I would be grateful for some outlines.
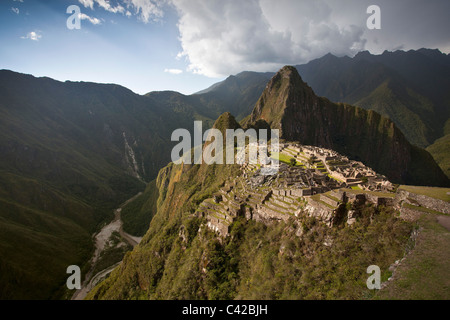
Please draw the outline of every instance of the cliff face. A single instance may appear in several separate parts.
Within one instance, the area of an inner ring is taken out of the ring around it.
[[[279,129],[281,138],[290,141],[298,141],[302,144],[311,145],[332,149],[362,162],[388,177],[392,182],[443,186],[448,185],[448,180],[432,159],[423,155],[419,156],[401,132],[392,121],[371,110],[367,110],[349,105],[332,103],[325,98],[317,97],[313,91],[302,79],[294,67],[286,66],[279,71],[271,80],[256,105],[249,119],[247,125],[251,126],[264,119],[273,129]],[[425,173],[417,169],[424,167],[430,168]]]

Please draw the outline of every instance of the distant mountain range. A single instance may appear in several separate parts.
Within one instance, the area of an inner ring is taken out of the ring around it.
[[[193,130],[193,120],[203,120],[205,130],[224,112],[231,112],[237,119],[250,124],[249,115],[256,121],[270,109],[275,117],[263,119],[270,124],[281,127],[285,135],[301,140],[301,131],[313,135],[320,132],[316,139],[309,135],[306,141],[336,148],[341,152],[363,160],[397,182],[406,182],[433,185],[447,184],[432,158],[425,150],[411,146],[400,131],[405,128],[405,136],[411,143],[426,147],[449,131],[449,93],[443,89],[448,87],[448,56],[429,50],[404,53],[387,53],[377,57],[364,52],[352,59],[327,56],[296,68],[317,93],[334,101],[355,102],[362,107],[371,107],[392,118],[398,127],[376,113],[344,105],[338,105],[317,97],[302,81],[295,90],[306,95],[283,95],[283,99],[297,99],[300,112],[294,112],[288,122],[282,121],[281,110],[291,112],[290,104],[263,103],[260,99],[274,73],[243,72],[196,94],[188,96],[175,92],[152,92],[142,97],[121,86],[78,82],[61,82],[46,78],[38,78],[5,70],[0,71],[0,210],[0,298],[38,298],[61,297],[64,293],[61,288],[66,278],[66,267],[72,264],[85,265],[92,250],[91,235],[102,222],[112,218],[112,209],[144,188],[146,183],[155,179],[160,169],[170,162],[170,151],[175,142],[170,141],[173,130],[180,128]],[[429,150],[445,161],[446,140],[441,140]],[[297,119],[305,131],[295,129]],[[365,137],[357,145],[358,134]],[[315,109],[315,101],[320,108]]]
[[[295,66],[302,78],[314,91],[317,95],[325,97],[334,102],[342,102],[373,110],[393,120],[411,143],[423,148],[428,146],[441,137],[450,132],[450,63],[450,56],[442,53],[438,50],[421,49],[408,51],[385,52],[380,55],[373,55],[366,51],[358,54],[353,58],[345,57],[340,58],[330,54],[302,65]],[[255,88],[255,94],[246,106],[246,110],[233,113],[240,120],[239,114],[249,114],[259,97],[256,93],[256,87],[262,94],[263,86],[258,82],[267,83],[276,73],[265,73],[243,72],[211,87],[201,92],[217,95],[233,94],[238,96],[251,88]]]

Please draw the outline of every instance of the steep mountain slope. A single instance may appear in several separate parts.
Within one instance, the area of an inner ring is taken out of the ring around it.
[[[209,88],[194,95],[194,97],[198,98],[199,102],[206,106],[214,106],[219,113],[215,115],[216,119],[221,113],[228,112],[235,115],[238,121],[245,117],[250,113],[265,87],[267,83],[274,74],[269,73],[243,72],[233,76],[231,76],[222,82],[216,84]]]
[[[367,52],[361,52],[353,58],[346,57],[338,58],[330,54],[303,65],[296,66],[303,79],[311,86],[318,95],[326,97],[335,102],[343,102],[374,110],[394,121],[411,143],[421,147],[426,147],[439,137],[443,136],[443,128],[450,115],[450,97],[448,91],[450,75],[450,57],[437,50],[421,49],[416,51],[407,51],[386,52],[381,55],[372,55]]]
[[[205,220],[194,214],[201,203],[222,188],[233,182],[240,171],[236,166],[220,165],[169,165],[158,174],[157,185],[160,194],[157,204],[158,210],[144,239],[134,251],[127,254],[121,265],[103,282],[91,291],[88,298],[93,299],[321,299],[351,298],[356,299],[372,295],[365,285],[367,265],[376,260],[383,270],[387,270],[391,262],[401,256],[412,225],[400,220],[389,210],[385,211],[368,206],[354,228],[342,226],[330,228],[304,213],[294,217],[285,222],[279,221],[267,224],[243,217],[238,218],[229,226],[230,236],[223,239],[209,229]],[[216,121],[215,127],[222,130],[227,129],[227,123],[235,128],[236,122],[231,115],[225,114]]]
[[[386,51],[380,55],[367,55],[367,53],[361,53],[354,58],[381,63],[391,69],[396,71],[399,75],[413,85],[414,88],[418,93],[427,97],[435,104],[435,112],[442,124],[450,115],[449,103],[450,93],[448,89],[450,85],[450,56],[442,53],[438,50],[424,49],[419,50],[401,51],[390,52]]]
[[[418,146],[424,147],[428,145],[430,140],[437,136],[437,132],[432,133],[434,127],[432,121],[427,120],[433,113],[432,103],[424,97],[417,94],[409,88],[405,88],[401,83],[390,80],[386,80],[366,97],[356,102],[355,105],[368,109],[374,110],[381,114],[390,118],[399,128],[412,143]]]
[[[447,135],[437,140],[431,145],[426,149],[433,157],[447,176],[450,178],[450,134]]]
[[[112,209],[144,188],[144,182],[154,179],[160,168],[170,161],[170,149],[175,144],[170,141],[171,132],[177,128],[191,129],[196,115],[192,109],[180,110],[166,104],[161,104],[153,98],[140,96],[120,86],[86,83],[60,82],[47,78],[38,78],[9,71],[0,71],[0,187],[0,224],[2,228],[0,244],[1,298],[42,298],[57,297],[62,293],[54,291],[65,282],[67,266],[74,264],[82,266],[87,260],[92,247],[91,235],[102,221],[112,218]],[[47,265],[51,259],[54,263]]]
[[[145,95],[159,102],[158,103],[174,110],[186,112],[195,115],[196,119],[205,121],[205,126],[211,127],[216,119],[225,112],[230,112],[237,115],[239,120],[245,117],[250,113],[259,97],[263,91],[267,83],[273,75],[272,73],[243,72],[237,75],[228,77],[227,79],[214,85],[209,88],[194,94],[188,96],[175,92],[170,91],[158,92],[151,92]]]
[[[305,84],[294,67],[285,67],[272,78],[247,121],[247,126],[262,120],[268,123],[273,129],[279,129],[281,138],[290,141],[299,141],[303,144],[320,146],[335,150],[352,158],[362,161],[395,182],[406,182],[411,184],[444,186],[448,184],[448,180],[427,152],[410,145],[401,132],[392,121],[371,110],[366,110],[345,104],[335,104],[324,98],[317,97],[311,88]]]

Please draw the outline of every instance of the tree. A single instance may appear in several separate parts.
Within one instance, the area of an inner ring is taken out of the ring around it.
[[[291,166],[295,166],[297,162],[295,158],[291,158],[290,160],[290,164]]]

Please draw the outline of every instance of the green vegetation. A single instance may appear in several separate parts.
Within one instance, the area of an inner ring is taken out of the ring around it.
[[[388,117],[393,120],[407,137],[410,142],[418,146],[423,147],[429,146],[430,132],[432,129],[427,127],[423,120],[426,117],[420,117],[425,110],[432,111],[433,107],[431,102],[424,97],[409,89],[394,87],[397,85],[392,83],[392,80],[388,80],[375,89],[370,95],[354,104],[368,109],[372,109]]]
[[[318,95],[326,97],[332,101],[340,101],[373,110],[393,120],[412,144],[422,147],[426,147],[445,133],[445,124],[450,115],[449,111],[450,93],[448,89],[450,82],[448,65],[449,57],[437,50],[421,49],[416,51],[407,51],[386,52],[381,55],[372,55],[367,52],[363,52],[351,59],[344,57],[340,58],[330,55],[297,67],[302,77],[314,90]]]
[[[401,185],[398,189],[403,190],[413,193],[420,194],[445,201],[450,202],[450,188],[425,187],[413,186]]]
[[[293,159],[293,158],[283,153],[278,153],[278,157],[276,154],[271,155],[271,159],[272,158],[286,164],[291,165],[291,159]],[[303,165],[300,161],[299,163],[296,159],[296,166],[303,166]]]
[[[156,213],[157,209],[156,204],[159,196],[159,192],[156,186],[156,180],[154,180],[148,184],[144,193],[131,202],[124,206],[121,212],[121,218],[123,222],[123,227],[124,231],[132,235],[142,237],[148,229],[151,220]]]
[[[450,281],[448,275],[448,271],[450,268],[450,242],[449,231],[447,230],[436,221],[436,215],[430,214],[426,214],[421,217],[419,221],[420,231],[416,241],[414,249],[401,264],[398,268],[395,275],[395,280],[384,289],[377,293],[375,298],[380,299],[430,300],[431,299],[445,300],[449,299],[450,293]]]
[[[189,97],[173,92],[164,92],[140,96],[121,86],[76,82],[60,82],[47,78],[38,78],[9,71],[0,70],[0,149],[2,153],[0,160],[0,224],[4,233],[0,247],[0,266],[2,274],[0,284],[0,299],[35,298],[40,299],[59,298],[66,294],[63,289],[68,265],[76,264],[85,267],[92,250],[91,236],[101,224],[112,219],[113,210],[126,200],[144,189],[145,185],[141,180],[148,181],[155,179],[160,169],[170,161],[170,151],[174,144],[170,139],[172,131],[179,128],[192,130],[193,120],[203,120],[205,129],[213,124],[213,120],[232,105],[242,111],[252,107],[265,86],[267,75],[261,77],[257,74],[238,76],[243,92],[239,95],[230,95],[225,99],[218,98],[218,91],[225,92],[232,87],[225,86],[211,94],[202,94]],[[153,199],[137,208],[126,207],[124,211],[125,229],[137,234],[144,234],[154,212]],[[259,86],[252,85],[253,80],[261,81]],[[155,199],[157,191],[148,191]],[[48,267],[48,261],[54,261],[53,265]]]
[[[428,146],[426,150],[431,154],[446,175],[450,178],[450,134],[449,134],[435,141],[432,145]]]
[[[331,229],[312,218],[301,217],[300,222],[304,233],[302,237],[295,236],[297,225],[292,222],[284,223],[280,222],[270,227],[252,220],[239,219],[230,226],[230,236],[221,244],[211,231],[203,227],[199,234],[196,230],[202,221],[196,218],[189,219],[189,225],[195,225],[190,239],[186,244],[179,236],[179,226],[184,222],[170,222],[151,238],[145,239],[146,243],[124,258],[125,267],[114,271],[110,278],[95,288],[89,297],[97,299],[240,299],[364,299],[372,294],[365,286],[367,266],[377,263],[386,274],[390,264],[402,257],[412,226],[396,218],[392,211],[381,211],[374,215],[374,207],[368,207],[353,228],[343,226]],[[333,245],[326,248],[323,243],[328,239],[332,239]],[[157,260],[161,269],[154,269]],[[161,257],[156,259],[155,252]],[[152,222],[150,234],[154,226]]]
[[[440,215],[444,215],[445,214],[431,209],[420,206],[412,205],[408,203],[403,203],[403,207],[404,207],[415,210],[421,211],[427,213]]]
[[[156,183],[159,191],[158,209],[141,244],[125,256],[122,267],[114,270],[110,277],[95,288],[89,295],[89,299],[365,299],[372,295],[365,285],[367,266],[375,263],[381,267],[385,278],[392,263],[403,256],[413,225],[397,218],[395,212],[388,208],[363,207],[361,215],[351,228],[343,223],[331,229],[313,218],[300,215],[298,223],[292,220],[267,226],[261,223],[241,218],[230,225],[230,237],[220,242],[215,234],[205,227],[205,220],[192,216],[200,202],[214,194],[227,178],[237,175],[234,166],[213,166],[193,165],[185,168],[171,164],[160,172]],[[299,227],[303,228],[303,235],[299,237],[295,235]],[[331,248],[323,245],[332,241]]]
[[[394,198],[395,196],[395,194],[390,192],[384,192],[370,191],[358,189],[353,189],[341,189],[348,193],[363,193],[368,194],[379,197],[385,197]]]
[[[92,274],[94,275],[121,261],[126,253],[132,250],[132,246],[128,244],[125,240],[121,238],[120,234],[117,232],[113,232],[109,240],[106,245],[105,250],[101,254],[96,264]]]
[[[328,177],[337,181],[341,183],[343,182],[341,180],[336,178],[332,176],[330,175],[332,174],[328,174]]]
[[[352,297],[351,289],[327,273],[355,279],[360,275],[339,251],[318,246],[322,240],[320,224],[309,220],[302,222],[307,230],[308,246],[289,232],[297,226],[289,224],[270,229],[258,223],[239,221],[232,225],[233,238],[222,244],[204,228],[198,233],[202,221],[192,216],[199,204],[214,193],[228,178],[239,174],[234,167],[169,166],[158,172],[169,160],[171,146],[170,135],[175,128],[192,129],[192,120],[204,120],[204,128],[211,126],[218,115],[230,110],[242,119],[249,113],[269,80],[270,74],[244,73],[232,77],[199,94],[187,96],[173,92],[156,92],[141,97],[120,86],[54,81],[48,78],[37,78],[2,70],[0,76],[0,225],[0,299],[42,299],[67,297],[69,293],[64,290],[67,265],[75,264],[88,268],[86,263],[92,252],[91,234],[112,217],[112,210],[145,187],[142,181],[152,181],[143,194],[123,209],[124,229],[132,234],[143,235],[151,223],[142,245],[125,256],[125,269],[116,272],[92,294],[97,297],[168,298],[317,297]],[[301,72],[321,96],[357,104],[359,108],[318,98],[296,73],[293,67],[283,67],[284,77],[279,74],[269,84],[270,89],[261,96],[253,113],[242,122],[258,128],[288,128],[303,125],[302,143],[325,146],[329,143],[338,151],[364,163],[399,183],[448,186],[442,170],[449,176],[448,143],[449,123],[448,68],[442,68],[430,52],[406,52],[416,59],[433,59],[425,76],[410,74],[410,69],[389,59],[381,61],[387,55],[358,57],[356,64],[345,69],[334,59],[325,58],[335,65],[329,68],[316,61],[322,72]],[[339,250],[353,252],[349,240],[362,244],[357,250],[378,250],[372,254],[386,263],[402,245],[401,240],[391,248],[371,243],[365,236],[372,233],[372,225],[355,235],[351,228],[341,227],[327,235],[343,243]],[[379,219],[390,227],[386,230],[374,220],[381,237],[399,236],[397,222]],[[416,188],[415,192],[449,201],[448,190]],[[124,251],[111,247],[102,258],[105,265],[120,258]],[[306,254],[312,249],[315,262],[284,254],[292,247]],[[418,275],[437,270],[438,275],[445,267],[430,257],[430,264],[419,270]],[[331,252],[327,258],[340,263],[310,267],[326,256],[326,250]],[[299,100],[308,118],[302,118],[290,104]],[[436,140],[428,149],[440,166],[436,164],[429,153],[408,143],[402,133],[411,143],[423,147]],[[429,243],[446,245],[443,234]],[[292,132],[282,130],[287,139],[300,139]],[[290,156],[280,154],[280,161],[290,164]],[[180,230],[185,230],[187,241],[180,241]],[[329,128],[323,119],[333,119],[333,126]],[[368,262],[356,254],[358,262]],[[367,111],[362,108],[371,108],[379,112]],[[328,79],[325,86],[320,79]],[[319,240],[314,247],[312,239]],[[401,132],[387,117],[396,123]]]

